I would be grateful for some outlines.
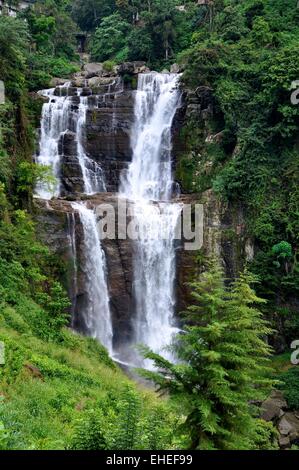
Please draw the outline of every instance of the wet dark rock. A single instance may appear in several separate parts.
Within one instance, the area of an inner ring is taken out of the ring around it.
[[[90,158],[99,163],[104,172],[108,191],[117,191],[119,187],[120,175],[123,170],[127,168],[132,156],[132,152],[130,140],[130,135],[134,120],[134,97],[132,92],[127,91],[120,93],[103,95],[97,98],[97,107],[92,107],[87,111],[86,122],[86,137],[84,143],[84,147],[87,154]]]
[[[57,96],[70,96],[68,97],[76,96],[77,94],[77,88],[75,87],[57,87],[56,89],[55,87],[54,95]]]

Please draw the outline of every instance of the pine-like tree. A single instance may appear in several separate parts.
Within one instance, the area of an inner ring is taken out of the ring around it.
[[[265,443],[271,435],[271,431],[264,422],[258,419],[258,410],[255,404],[266,396],[273,383],[270,378],[269,357],[271,351],[265,341],[270,330],[257,306],[265,302],[257,297],[250,285],[256,280],[247,271],[229,287],[225,288],[222,271],[215,264],[208,272],[204,273],[198,281],[192,284],[194,303],[186,312],[190,325],[173,346],[180,364],[173,364],[148,350],[144,351],[146,358],[154,360],[159,372],[142,371],[143,375],[159,384],[159,390],[167,391],[183,404],[187,416],[184,427],[190,439],[190,449],[251,449],[265,447]]]

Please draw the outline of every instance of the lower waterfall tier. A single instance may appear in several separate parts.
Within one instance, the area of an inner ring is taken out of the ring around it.
[[[84,233],[78,212],[74,208],[74,203],[65,199],[54,199],[47,201],[40,199],[35,199],[36,220],[41,238],[60,259],[66,268],[62,276],[62,281],[68,290],[72,303],[73,327],[83,333],[87,333],[82,312],[85,308],[88,294],[88,278],[85,270],[86,256],[84,242]],[[114,351],[121,352],[131,341],[133,333],[132,321],[135,308],[132,289],[133,283],[133,264],[134,242],[129,239],[120,239],[118,234],[123,232],[129,220],[125,219],[115,225],[116,229],[115,238],[103,240],[102,245],[106,257],[107,269],[107,276],[113,331],[113,339]],[[195,205],[200,200],[204,207],[204,231],[203,250],[207,255],[217,254],[222,260],[228,275],[233,277],[238,270],[240,259],[250,251],[250,241],[245,239],[239,228],[241,213],[236,224],[228,207],[218,205],[212,193],[208,192],[202,196],[194,195],[184,195],[173,202]],[[185,251],[183,241],[176,241],[177,262],[175,286],[177,299],[176,311],[177,317],[183,311],[190,302],[190,292],[187,284],[191,279],[196,270],[201,269],[194,251]],[[93,209],[103,205],[112,208],[118,220],[119,200],[118,195],[113,193],[103,193],[93,196],[81,197],[86,207]],[[125,201],[130,209],[133,203],[129,201]],[[233,239],[228,237],[228,233],[234,233]]]
[[[76,207],[79,204],[62,199],[54,199],[50,201],[35,198],[36,212],[36,218],[39,228],[40,236],[48,245],[63,261],[63,265],[67,267],[63,280],[68,290],[72,303],[73,328],[84,333],[88,333],[82,313],[85,309],[89,294],[89,274],[85,268],[87,262],[84,235],[84,228]],[[114,238],[102,240],[101,244],[106,257],[108,286],[113,327],[113,341],[115,351],[119,350],[131,340],[133,332],[132,327],[132,315],[135,310],[133,290],[133,264],[135,245],[134,241],[128,237],[124,239],[123,233],[130,222],[130,215],[119,219],[120,201],[117,195],[112,193],[103,193],[98,195],[83,198],[85,207],[90,209],[107,208],[111,217],[110,221],[116,229]],[[183,250],[182,241],[176,240],[178,265],[176,269],[176,286],[177,296],[180,300],[177,307],[179,311],[186,305],[188,293],[185,284],[188,280],[188,272],[191,268],[191,252]],[[130,214],[134,203],[125,200],[121,200],[123,204],[127,205],[128,214]],[[192,197],[186,196],[181,199],[175,200],[174,203],[191,202]]]

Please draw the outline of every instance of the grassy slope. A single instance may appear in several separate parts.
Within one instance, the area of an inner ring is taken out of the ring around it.
[[[60,344],[42,341],[28,332],[19,332],[7,325],[1,314],[0,340],[5,341],[6,349],[6,365],[0,366],[2,403],[0,407],[0,417],[6,432],[0,431],[0,450],[5,439],[6,448],[13,449],[64,449],[69,443],[78,419],[85,416],[86,410],[109,408],[113,410],[128,387],[137,390],[137,386],[132,382],[114,365],[100,345],[90,338],[83,338],[66,329],[63,332],[64,341]],[[145,412],[160,405],[153,393],[138,387],[138,394]],[[15,314],[15,321],[21,321]]]

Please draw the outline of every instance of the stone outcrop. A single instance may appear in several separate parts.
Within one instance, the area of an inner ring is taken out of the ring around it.
[[[281,391],[274,390],[271,395],[267,400],[263,402],[261,409],[262,411],[261,418],[268,422],[277,420],[283,416],[285,411],[288,407],[287,403]]]
[[[298,446],[299,442],[299,411],[293,411],[289,410],[286,400],[284,398],[283,393],[277,390],[274,390],[269,398],[261,404],[261,418],[268,422],[272,422],[278,431],[278,444],[281,449],[290,449],[294,445]]]
[[[84,65],[83,70],[85,73],[84,75],[86,79],[88,79],[96,76],[100,76],[104,73],[104,69],[103,64],[99,63],[88,63]]]
[[[59,86],[63,86],[67,81],[66,79],[56,78],[58,77],[53,77],[50,82],[50,87],[51,87],[55,88]]]
[[[76,135],[73,131],[68,131],[64,134],[63,134],[59,142],[59,152],[62,156],[61,161],[61,171],[63,178],[61,179],[62,187],[61,189],[62,195],[66,195],[70,193],[80,193],[84,192],[84,188],[82,170],[79,163],[77,156],[77,146]]]
[[[137,75],[140,73],[150,72],[150,69],[146,66],[145,62],[137,61],[133,62],[126,62],[118,66],[117,71],[120,76],[129,75]]]

